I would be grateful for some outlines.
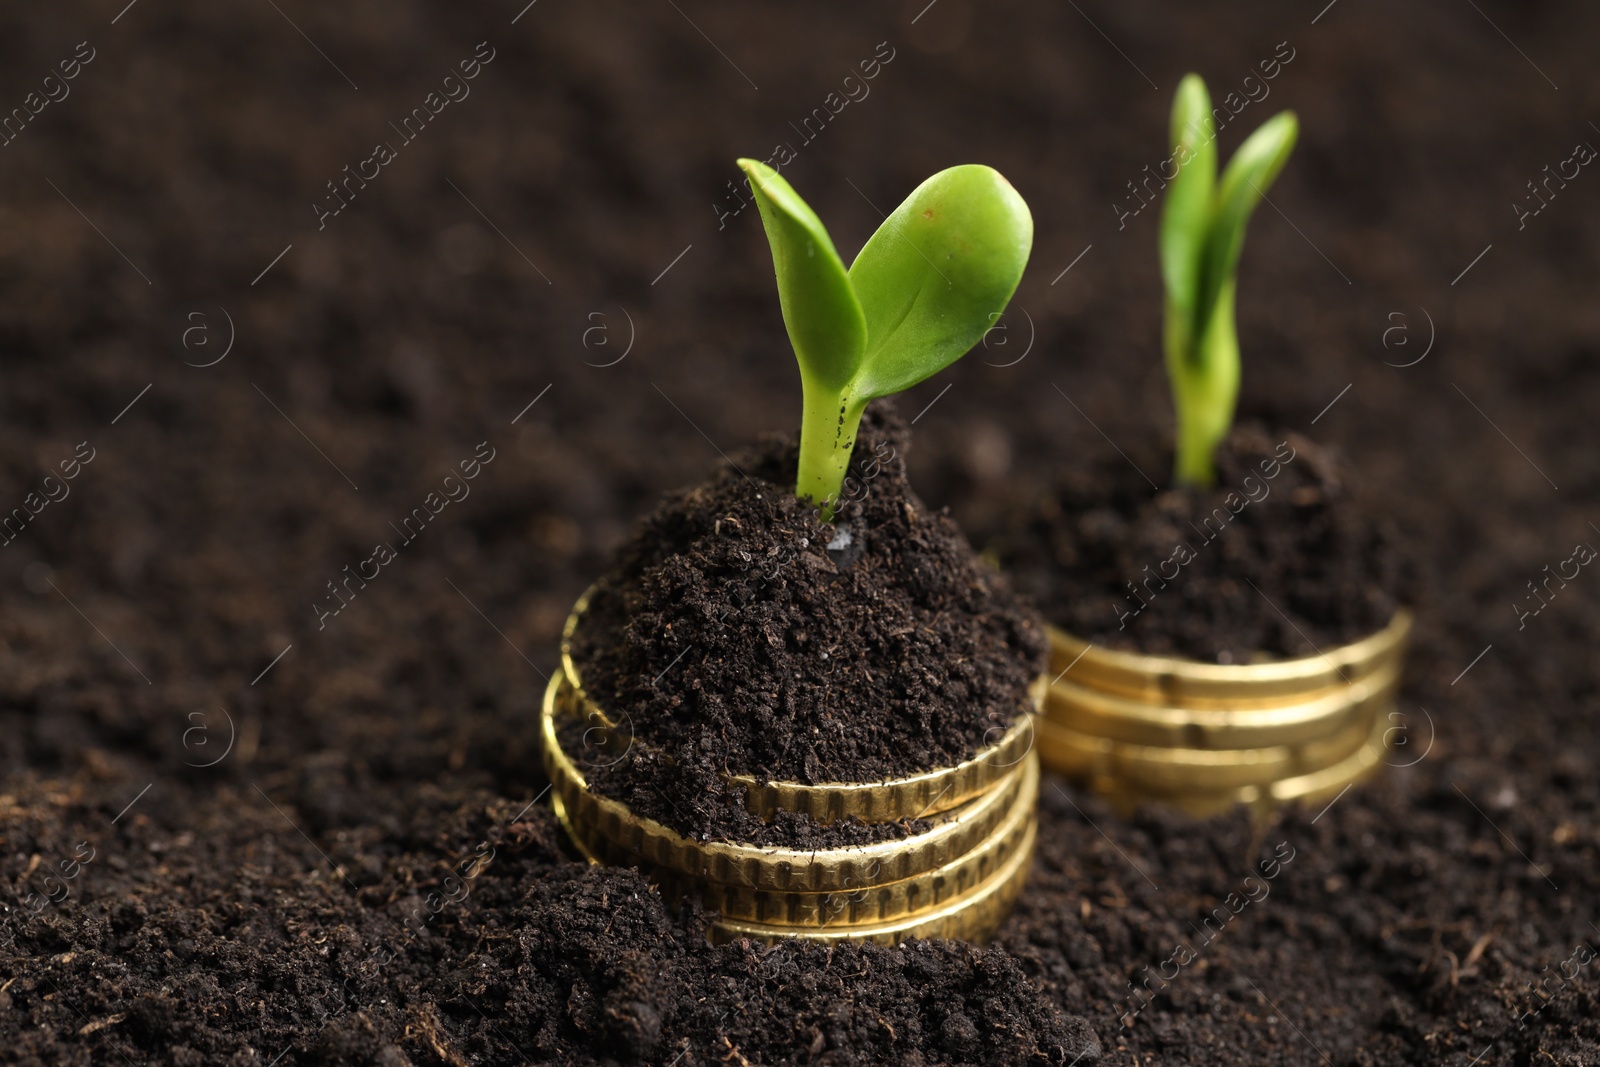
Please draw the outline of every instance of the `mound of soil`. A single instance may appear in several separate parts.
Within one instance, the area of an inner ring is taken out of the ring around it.
[[[1028,686],[1046,665],[1042,627],[983,564],[948,515],[928,509],[911,490],[906,477],[907,426],[882,402],[868,409],[855,446],[845,504],[830,527],[792,492],[798,445],[777,438],[734,458],[705,485],[670,495],[639,527],[597,586],[572,648],[590,696],[633,729],[636,748],[594,776],[599,789],[686,833],[723,836],[749,829],[741,800],[719,785],[722,773],[740,773],[807,782],[880,780],[958,763],[992,742],[1028,707]]]
[[[1030,505],[997,548],[1020,589],[1032,595],[1053,623],[1100,646],[1228,663],[1248,662],[1255,658],[1308,656],[1378,631],[1407,599],[1413,582],[1384,524],[1366,509],[1353,487],[1355,477],[1334,453],[1291,431],[1270,432],[1261,424],[1238,425],[1218,451],[1215,487],[1154,489],[1144,473],[1165,470],[1112,453],[1069,467],[1055,491]]]

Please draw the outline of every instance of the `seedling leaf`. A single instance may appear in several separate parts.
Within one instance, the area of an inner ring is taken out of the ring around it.
[[[963,165],[943,170],[924,181],[882,224],[851,265],[849,277],[867,320],[867,350],[855,385],[857,394],[871,399],[896,393],[927,379],[971,349],[995,323],[1017,287],[1030,252],[1033,230],[1031,215],[1019,194],[997,171],[982,165]]]
[[[1160,234],[1162,272],[1166,289],[1165,354],[1177,416],[1176,481],[1186,485],[1210,485],[1214,480],[1214,452],[1231,427],[1239,389],[1240,364],[1235,321],[1236,274],[1246,228],[1254,210],[1288,159],[1299,129],[1293,112],[1280,112],[1257,129],[1236,152],[1217,182],[1217,156],[1209,97],[1202,80],[1192,73],[1184,78],[1175,97],[1172,115],[1173,162],[1180,168],[1168,185]]]
[[[739,159],[737,164],[745,171],[754,192],[773,255],[783,318],[806,382],[837,392],[858,371],[867,336],[867,325],[846,270],[821,220],[774,168],[753,159]]]
[[[1289,158],[1297,138],[1298,125],[1295,113],[1286,111],[1275,115],[1250,135],[1229,161],[1216,191],[1212,235],[1207,247],[1200,303],[1201,309],[1214,305],[1223,285],[1235,276],[1248,224],[1255,209]]]
[[[1189,354],[1194,349],[1191,332],[1195,328],[1207,223],[1216,178],[1217,154],[1213,117],[1207,88],[1200,76],[1191,74],[1182,79],[1175,98],[1171,120],[1172,163],[1178,171],[1169,183],[1163,207],[1160,236],[1162,273],[1167,295],[1167,344]]]
[[[819,506],[823,519],[831,521],[866,403],[924,381],[965,353],[993,326],[1018,284],[1032,244],[1032,219],[1023,200],[1004,178],[987,166],[964,165],[942,171],[923,182],[875,233],[846,272],[819,218],[774,170],[751,159],[737,162],[749,177],[773,254],[784,319],[800,365],[804,399],[796,493]]]

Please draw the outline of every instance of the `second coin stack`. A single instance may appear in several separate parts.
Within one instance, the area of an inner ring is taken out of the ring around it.
[[[1384,630],[1359,641],[1306,658],[1225,665],[1103,649],[1054,629],[1050,632],[1055,677],[1039,729],[1039,748],[1047,766],[1080,780],[1129,811],[1143,801],[1162,801],[1203,817],[1242,804],[1267,809],[1292,801],[1312,802],[1336,794],[1376,769],[1396,728],[1394,710],[1411,614],[1402,610]]]

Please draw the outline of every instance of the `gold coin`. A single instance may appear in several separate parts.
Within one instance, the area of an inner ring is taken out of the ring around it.
[[[808,784],[785,781],[762,782],[749,775],[732,775],[728,780],[745,785],[748,811],[768,820],[779,810],[801,813],[824,825],[852,816],[869,823],[924,817],[952,809],[979,795],[1020,765],[1034,748],[1034,711],[1020,715],[996,742],[960,764],[907,777],[875,783],[830,783]],[[1043,708],[1046,686],[1042,675],[1029,690],[1036,708]]]
[[[646,872],[669,900],[696,895],[707,909],[727,920],[796,927],[855,926],[877,924],[930,911],[982,883],[1011,856],[1020,845],[1036,807],[1040,774],[1036,759],[1028,759],[1023,782],[1004,820],[983,842],[951,863],[908,879],[886,883],[871,883],[834,892],[812,893],[764,891],[699,881],[670,871],[646,867]],[[617,865],[637,865],[635,858],[588,827],[572,822],[561,805],[556,811],[568,832],[585,855],[600,862]]]
[[[995,784],[990,790],[960,807],[933,817],[933,828],[903,839],[845,848],[814,850],[775,848],[694,840],[653,820],[635,815],[621,802],[589,790],[583,774],[556,740],[556,717],[562,704],[557,695],[567,683],[564,673],[555,674],[547,688],[541,718],[544,765],[554,793],[560,796],[571,821],[595,832],[641,864],[674,871],[704,881],[759,890],[787,892],[825,892],[855,889],[864,885],[905,880],[949,864],[981,843],[1004,819],[1023,782],[1028,761]]]
[[[633,864],[623,862],[609,864],[596,852],[591,848],[582,835],[576,831],[560,794],[552,790],[549,803],[553,813],[567,834],[574,847],[591,866],[628,866]]]
[[[1231,789],[1249,785],[1265,785],[1279,779],[1295,777],[1338,763],[1366,743],[1370,730],[1370,712],[1320,738],[1292,745],[1224,750],[1134,745],[1085,734],[1044,719],[1038,726],[1038,749],[1043,762],[1067,774],[1116,779],[1130,788],[1141,789],[1154,796],[1196,790]]]
[[[1401,608],[1386,628],[1364,639],[1308,657],[1243,664],[1213,664],[1188,659],[1117,651],[1095,646],[1052,626],[1047,629],[1051,641],[1052,676],[1068,675],[1075,685],[1141,702],[1187,708],[1237,708],[1288,701],[1302,701],[1361,680],[1388,665],[1397,665],[1413,623],[1411,613]]]
[[[854,926],[796,927],[729,920],[712,922],[708,936],[715,945],[745,938],[768,943],[788,938],[825,942],[869,941],[890,946],[911,938],[947,938],[983,942],[993,937],[1010,912],[1029,874],[1038,821],[1030,816],[1022,843],[990,877],[963,895],[953,898],[934,910],[886,922]]]
[[[852,816],[866,823],[892,822],[907,818],[922,818],[955,808],[979,795],[1019,765],[1033,746],[1032,718],[1043,708],[1048,684],[1042,675],[1029,687],[1028,704],[1004,731],[995,727],[984,749],[958,764],[900,778],[871,783],[805,783],[790,781],[764,781],[753,775],[726,775],[725,780],[745,786],[747,811],[767,820],[779,811],[797,812],[824,826]],[[567,697],[586,723],[597,732],[597,743],[609,751],[624,752],[629,744],[642,744],[627,721],[614,717],[587,694],[570,646],[594,590],[593,586],[580,597],[564,626],[561,644],[562,667],[571,683]]]
[[[559,649],[563,669],[572,682],[574,689],[581,693],[583,692],[581,677],[572,654],[572,644],[579,624],[599,583],[592,585],[579,597],[564,624]]]
[[[1149,791],[1110,777],[1090,778],[1087,783],[1097,792],[1106,796],[1121,813],[1130,814],[1141,803],[1156,799],[1176,807],[1197,818],[1225,812],[1241,804],[1265,810],[1291,802],[1300,802],[1308,805],[1327,801],[1349,786],[1370,776],[1377,770],[1387,748],[1388,727],[1386,717],[1375,717],[1366,741],[1349,756],[1323,769],[1269,783],[1222,790],[1194,790],[1153,797]]]
[[[1387,737],[1389,732],[1388,718],[1381,716],[1376,718],[1367,743],[1347,758],[1334,765],[1302,775],[1272,783],[1268,793],[1270,799],[1281,804],[1296,801],[1310,803],[1333,796],[1348,786],[1364,779],[1376,772],[1388,747]]]
[[[1300,702],[1261,707],[1227,708],[1194,708],[1153,705],[1059,681],[1052,684],[1046,707],[1046,719],[1078,733],[1119,742],[1157,747],[1204,749],[1257,749],[1315,741],[1365,719],[1375,707],[1390,700],[1398,685],[1400,662],[1393,658],[1356,682]]]

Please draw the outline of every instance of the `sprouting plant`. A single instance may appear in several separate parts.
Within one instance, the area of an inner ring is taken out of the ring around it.
[[[1247,223],[1260,200],[1289,157],[1299,129],[1294,113],[1282,111],[1261,125],[1237,150],[1218,182],[1215,131],[1209,95],[1201,77],[1189,73],[1180,84],[1172,107],[1171,134],[1177,171],[1166,192],[1160,231],[1161,266],[1166,292],[1164,348],[1177,416],[1176,480],[1179,485],[1208,486],[1215,481],[1214,454],[1232,424],[1239,386],[1240,362],[1235,320],[1236,273]]]
[[[739,159],[757,201],[773,255],[783,318],[799,363],[804,394],[796,494],[820,507],[824,521],[830,521],[847,471],[862,413],[870,401],[907,389],[938,372],[972,348],[995,323],[1017,287],[1031,249],[1032,218],[1021,196],[997,171],[982,165],[963,165],[944,170],[923,181],[878,228],[847,271],[820,219],[775,169],[754,160]]]

